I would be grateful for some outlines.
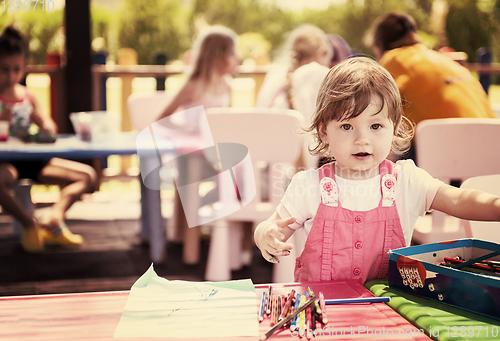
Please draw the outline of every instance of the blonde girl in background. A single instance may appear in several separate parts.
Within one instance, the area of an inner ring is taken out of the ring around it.
[[[274,214],[269,219],[257,225],[254,236],[256,244],[265,259],[274,263],[279,262],[277,257],[290,255],[291,248],[297,248],[299,256],[295,263],[295,282],[339,280],[354,280],[363,283],[368,280],[387,277],[389,260],[388,250],[409,246],[417,218],[434,209],[462,219],[492,221],[500,221],[500,198],[483,192],[452,187],[432,177],[425,171],[417,167],[412,160],[404,160],[394,163],[386,159],[390,152],[401,154],[409,148],[414,126],[403,115],[402,102],[398,88],[390,73],[376,62],[366,57],[355,57],[344,61],[331,69],[320,89],[315,112],[310,129],[318,140],[312,152],[330,157],[333,161],[321,167],[297,173],[293,178]],[[300,231],[305,241],[303,245],[293,245],[286,242],[295,231]]]
[[[228,28],[221,26],[212,26],[201,33],[193,45],[192,61],[186,82],[179,91],[172,99],[160,116],[159,119],[167,117],[178,111],[187,109],[201,105],[205,108],[218,107],[229,107],[231,104],[231,91],[230,82],[236,71],[239,60],[236,53],[236,47],[238,38],[236,34]],[[197,123],[197,117],[188,118],[189,121],[184,128],[190,130],[196,129]]]
[[[304,116],[304,125],[309,125],[314,111],[314,107],[320,84],[328,72],[332,54],[332,50],[327,38],[323,31],[313,25],[302,25],[292,31],[287,41],[284,56],[284,64],[276,67],[267,74],[258,94],[256,103],[256,107],[272,107],[299,110]],[[317,166],[317,158],[311,157],[305,151],[304,155],[307,159],[302,161],[308,168]]]

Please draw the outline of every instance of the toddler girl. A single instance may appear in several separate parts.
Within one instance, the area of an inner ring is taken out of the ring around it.
[[[455,188],[433,178],[425,171],[416,167],[412,160],[403,160],[394,164],[386,159],[391,151],[400,154],[408,149],[413,133],[413,126],[403,115],[402,101],[397,87],[391,75],[374,61],[364,56],[345,60],[330,70],[320,88],[314,117],[310,129],[318,140],[312,153],[330,156],[332,161],[317,170],[309,170],[297,173],[293,178],[273,216],[258,225],[255,232],[255,241],[265,259],[273,263],[280,262],[276,256],[288,256],[293,246],[285,241],[300,227],[306,245],[296,245],[302,252],[295,262],[295,281],[356,280],[362,282],[377,278],[386,278],[388,270],[388,250],[409,246],[416,219],[434,208],[462,219],[475,220],[500,220],[500,198],[482,192]]]
[[[97,181],[96,171],[91,167],[82,163],[56,158],[45,161],[17,161],[10,164],[4,163],[0,164],[0,205],[18,219],[24,227],[23,242],[24,249],[29,252],[40,252],[44,243],[68,246],[82,245],[83,239],[80,235],[72,234],[66,226],[64,220],[64,214],[74,202],[80,198],[83,193],[94,191]],[[57,131],[55,123],[46,115],[42,115],[37,101],[20,82],[24,74],[27,51],[23,37],[19,31],[9,25],[0,36],[0,120],[10,121],[10,136],[25,140],[29,138],[29,129],[32,123],[38,125],[40,132],[39,136],[55,136]],[[16,198],[10,196],[10,188],[18,178],[31,178],[43,183],[56,184],[62,187],[60,200],[54,204],[49,212],[38,221],[20,205]]]

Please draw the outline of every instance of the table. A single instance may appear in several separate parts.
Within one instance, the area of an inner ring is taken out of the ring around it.
[[[365,286],[373,293],[377,296],[388,296],[392,298],[388,305],[411,323],[421,329],[423,329],[436,340],[500,340],[500,320],[498,320],[481,315],[415,295],[390,288],[387,280],[374,280],[366,283]]]
[[[128,297],[129,291],[115,292],[7,297],[0,298],[0,340],[114,340],[113,335]],[[384,303],[327,306],[328,324],[329,329],[320,336],[315,337],[318,340],[328,339],[343,340],[359,339],[364,340],[415,340],[422,341],[431,339],[421,333]],[[314,282],[310,283],[273,284],[273,292],[287,294],[292,288],[302,294],[309,285],[316,293],[323,292],[326,299],[336,298],[368,297],[373,295],[360,284],[352,282]],[[298,340],[287,330],[282,330],[269,338],[269,340]],[[268,285],[256,285],[256,310],[259,306],[262,291],[267,291]],[[351,335],[351,326],[357,331],[358,326],[372,328],[372,334],[364,333]],[[266,319],[259,326],[259,334],[263,335],[269,328],[270,319]],[[386,334],[392,331],[393,337],[373,336],[384,330]],[[328,334],[329,330],[344,332],[345,336]],[[207,338],[207,340],[234,340],[234,338]],[[256,340],[259,338],[247,337],[236,338],[240,340]],[[151,340],[151,338],[133,338],[132,340]],[[164,340],[162,337],[154,340]]]
[[[60,135],[55,143],[24,143],[15,138],[11,138],[6,142],[0,143],[0,161],[27,160],[42,160],[56,157],[76,160],[100,157],[106,157],[110,155],[129,155],[136,154],[138,149],[136,142],[137,132],[121,132],[111,134],[103,138],[86,143],[76,136],[70,134]],[[153,262],[159,263],[165,260],[165,253],[166,239],[162,224],[160,191],[146,187],[141,180],[141,203],[142,237],[150,240],[150,255]],[[146,145],[141,145],[141,158],[146,159],[140,161],[147,163],[149,159],[154,163],[158,163],[158,152],[165,153],[175,153],[177,149],[172,142],[164,139],[157,140],[156,149]],[[193,142],[186,142],[187,151],[194,148]]]

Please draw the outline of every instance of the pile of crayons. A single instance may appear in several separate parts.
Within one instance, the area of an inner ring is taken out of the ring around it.
[[[466,262],[459,257],[449,258],[451,257],[444,257],[444,261],[438,264],[448,267],[457,268],[461,270],[476,273],[492,276],[500,277],[500,262],[496,261],[491,261],[485,260],[476,262],[464,267],[456,266],[462,264]]]
[[[309,339],[316,336],[316,327],[318,322],[323,326],[328,323],[325,306],[325,300],[322,292],[319,292],[319,298],[318,300],[309,286],[304,295],[297,293],[293,290],[287,295],[274,295],[272,292],[272,286],[269,286],[268,292],[264,291],[262,297],[259,315],[259,322],[262,322],[266,317],[271,319],[271,327],[275,326],[286,319],[288,321],[280,328],[289,328],[292,333],[301,337],[305,336]],[[289,317],[293,315],[295,311],[302,309],[303,310],[291,319]],[[308,299],[313,298],[313,303]],[[307,306],[304,310],[304,308],[307,301]]]

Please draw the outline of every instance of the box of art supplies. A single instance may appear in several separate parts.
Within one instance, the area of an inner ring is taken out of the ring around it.
[[[498,319],[500,319],[500,244],[474,239],[461,239],[454,241],[442,242],[402,248],[390,251],[389,266],[389,287],[408,292],[440,302]]]

